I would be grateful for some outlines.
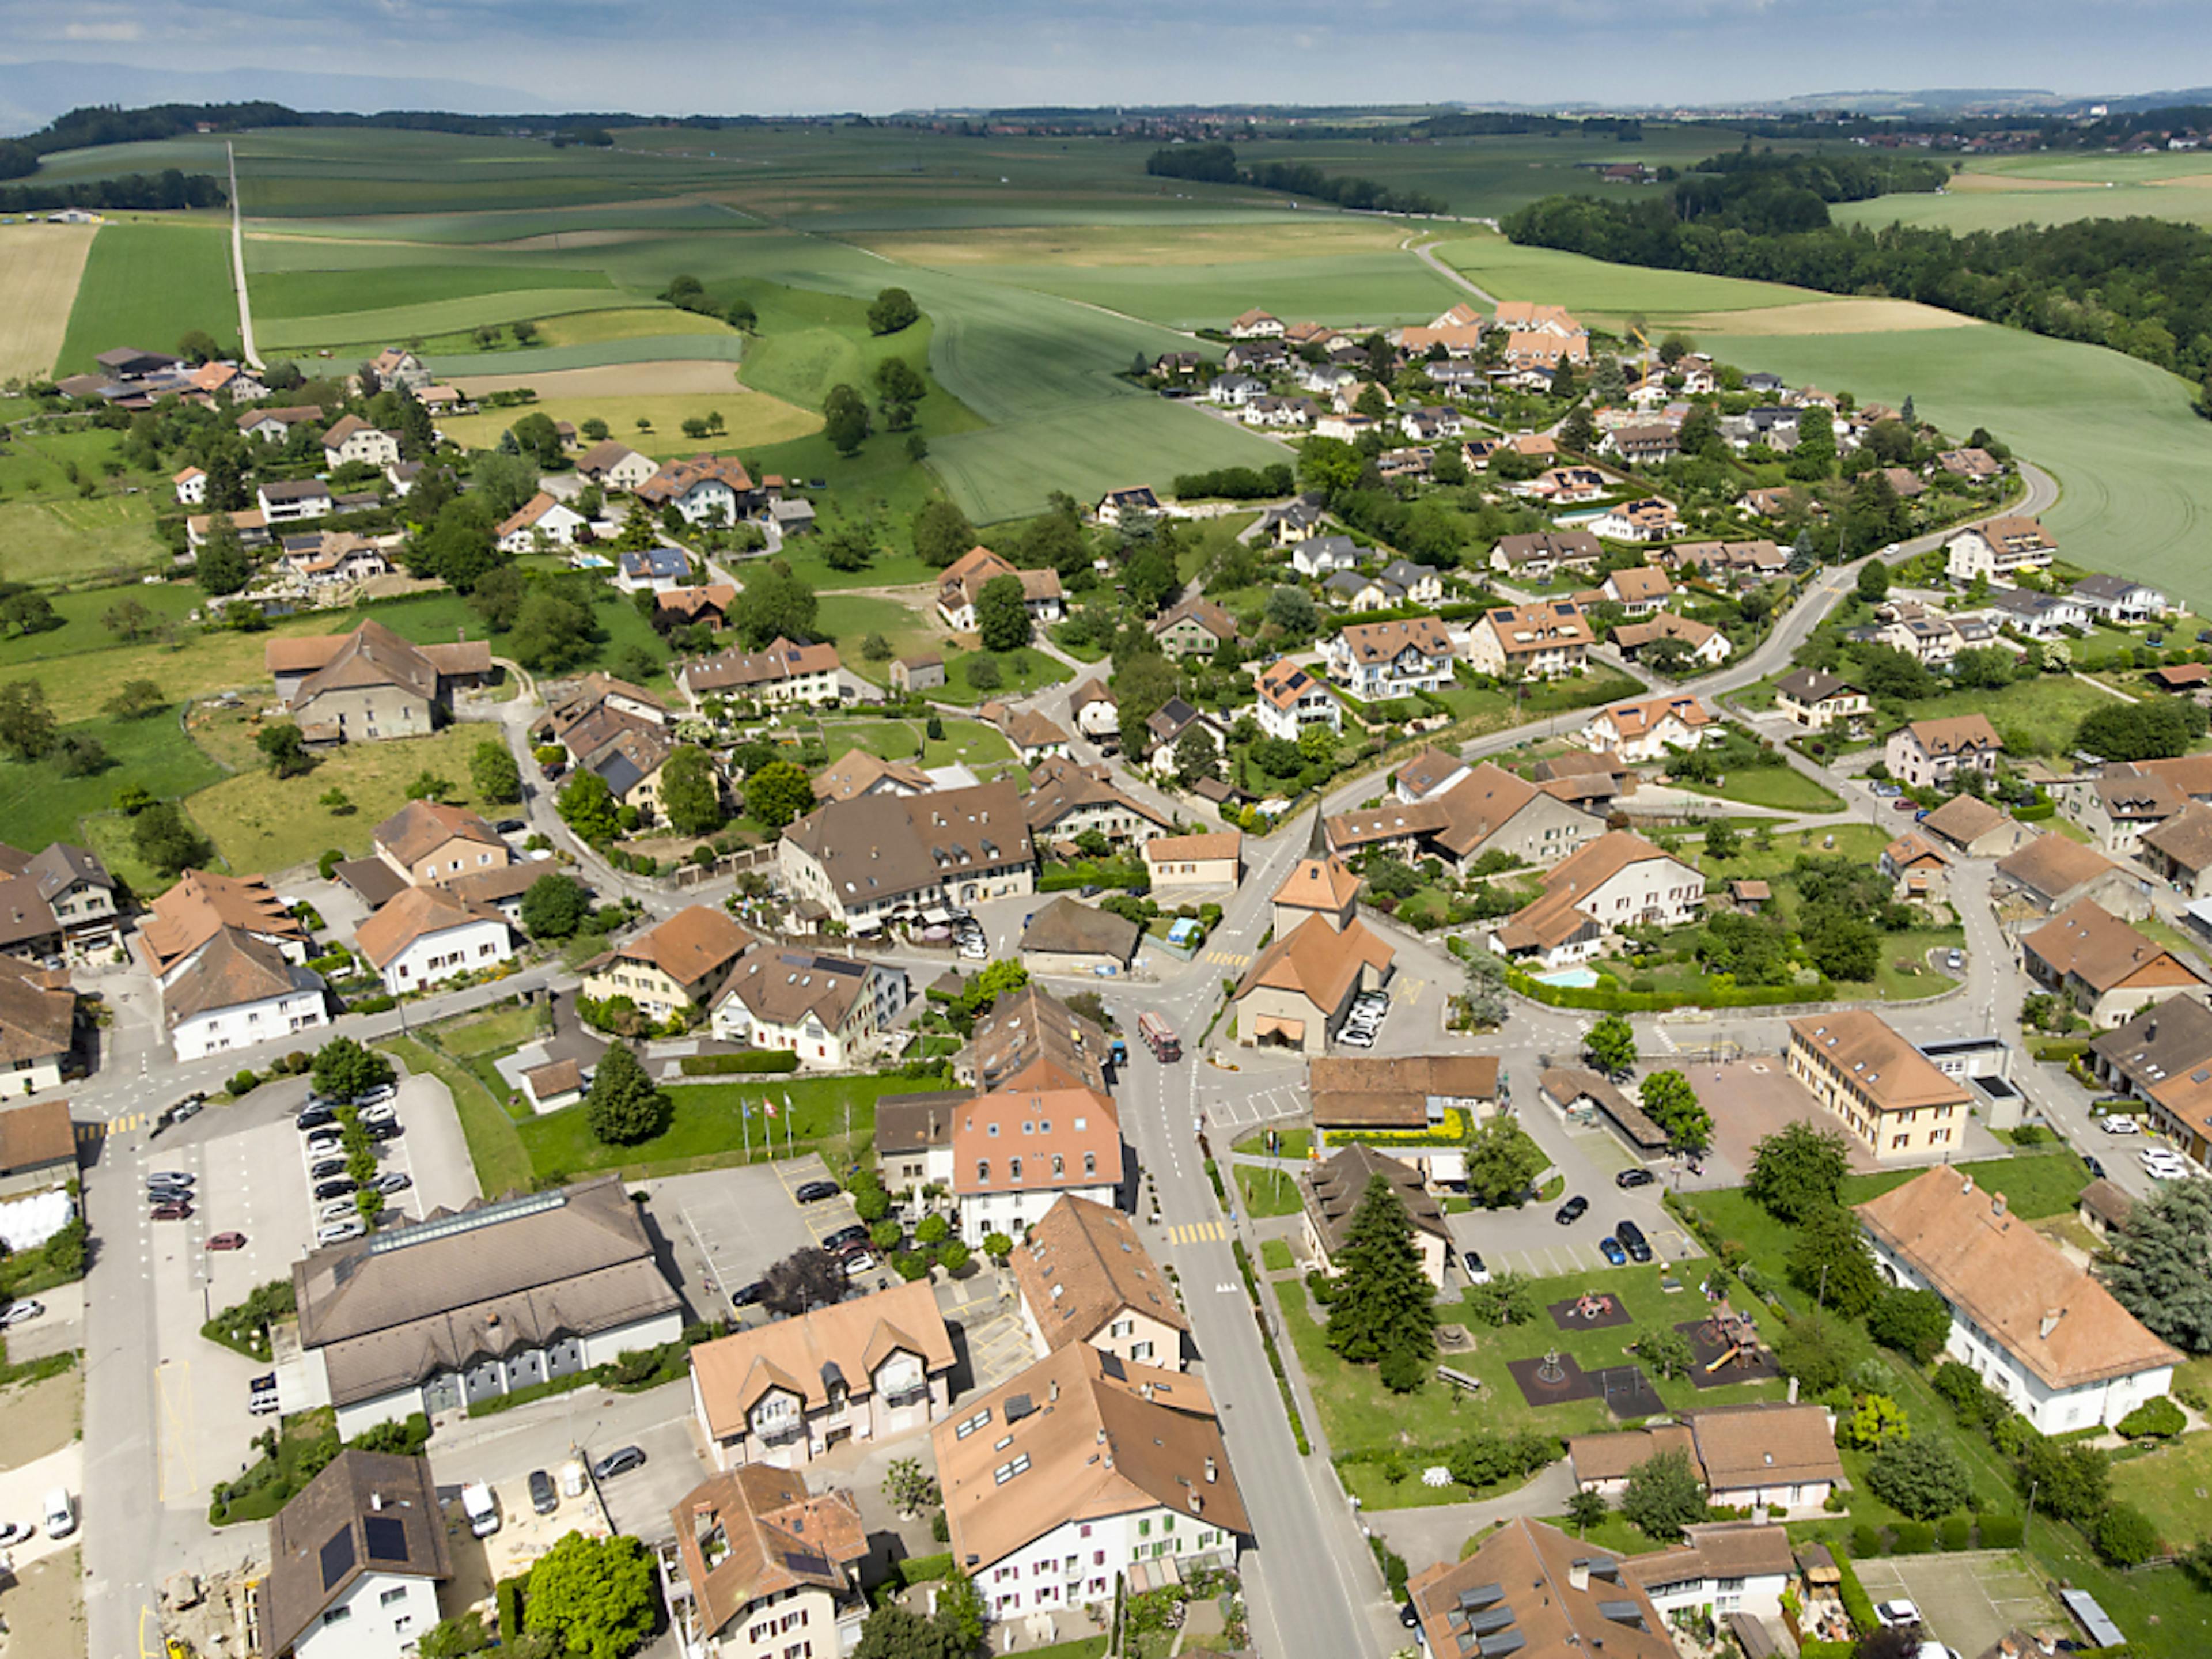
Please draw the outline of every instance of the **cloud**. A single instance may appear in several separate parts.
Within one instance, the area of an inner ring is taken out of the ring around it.
[[[86,42],[126,43],[137,41],[143,37],[143,27],[134,20],[119,20],[107,22],[70,22],[61,32],[61,38],[71,41]]]

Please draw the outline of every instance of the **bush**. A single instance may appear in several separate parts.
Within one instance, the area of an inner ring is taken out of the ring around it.
[[[1905,1521],[1899,1522],[1894,1529],[1894,1552],[1901,1555],[1918,1555],[1932,1553],[1936,1537],[1934,1528],[1925,1522]]]
[[[2116,1426],[2118,1432],[2126,1437],[2166,1439],[2180,1434],[2186,1426],[2186,1418],[2181,1408],[2168,1397],[2160,1396],[2144,1402],[2121,1419]]]
[[[799,1057],[795,1052],[786,1050],[751,1050],[736,1054],[691,1055],[683,1057],[679,1063],[684,1076],[739,1074],[783,1074],[796,1072],[799,1067]]]
[[[499,1581],[495,1591],[499,1624],[502,1645],[512,1645],[520,1635],[523,1626],[523,1598],[528,1576],[525,1574]]]
[[[2096,1523],[2094,1540],[2099,1554],[2110,1565],[2123,1568],[2137,1566],[2159,1556],[2162,1545],[2154,1523],[2130,1505],[2115,1504],[2107,1509]]]
[[[2023,1517],[2008,1515],[1979,1515],[1975,1519],[1979,1547],[1984,1550],[2016,1548],[2022,1543],[2024,1536]]]
[[[909,1586],[918,1583],[940,1581],[951,1576],[953,1565],[953,1558],[950,1551],[939,1553],[903,1559],[896,1565],[902,1585]]]
[[[1862,1522],[1855,1525],[1851,1530],[1850,1548],[1854,1554],[1863,1559],[1877,1557],[1882,1553],[1881,1533],[1870,1524]]]
[[[244,1097],[258,1087],[261,1080],[255,1072],[249,1068],[241,1070],[232,1078],[227,1086],[227,1091],[234,1098]]]
[[[1953,1515],[1943,1519],[1936,1527],[1938,1547],[1946,1553],[1962,1551],[1969,1547],[1971,1524],[1969,1517],[1964,1515]]]

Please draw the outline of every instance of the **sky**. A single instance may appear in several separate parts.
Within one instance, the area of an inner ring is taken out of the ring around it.
[[[765,114],[1028,104],[1494,102],[1729,103],[1857,88],[2006,87],[2110,94],[2212,84],[2207,0],[815,0],[804,7],[733,0],[0,0],[0,40],[10,58],[74,63],[40,71],[60,104],[102,100],[98,64],[197,72],[252,67],[473,83],[485,89],[482,106]],[[253,79],[259,95],[286,100],[280,70]]]

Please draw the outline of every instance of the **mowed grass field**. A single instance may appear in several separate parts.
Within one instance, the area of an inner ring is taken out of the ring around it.
[[[72,495],[46,500],[0,501],[0,579],[44,586],[106,576],[165,571],[172,562],[169,550],[154,532],[154,507],[145,495],[106,495],[81,499]]]
[[[0,315],[0,380],[37,379],[52,373],[59,359],[83,269],[97,231],[94,227],[29,223],[0,226],[0,290],[8,299],[4,317]]]
[[[1493,233],[1443,240],[1432,249],[1438,258],[1498,299],[1556,303],[1597,320],[1613,321],[1639,313],[1655,323],[1676,316],[1801,304],[1828,296],[1777,283],[1615,264],[1552,249],[1518,246]]]
[[[2044,517],[2069,560],[2091,568],[2134,575],[2162,586],[2201,612],[2212,604],[2212,566],[2203,557],[2206,535],[2212,532],[2212,469],[2206,465],[2207,425],[2191,411],[2190,387],[2152,365],[2107,350],[1975,322],[1967,326],[1920,332],[1731,336],[1722,331],[1700,335],[1700,344],[1741,368],[1774,371],[1793,383],[1850,388],[1860,399],[1899,404],[1910,394],[1921,416],[1958,435],[1982,425],[2058,479],[2062,498]]]
[[[215,218],[113,221],[100,227],[84,265],[56,368],[62,374],[88,372],[100,352],[125,344],[158,351],[171,351],[185,332],[202,329],[235,349],[239,327],[225,227]]]
[[[526,413],[541,413],[579,425],[592,416],[606,421],[613,438],[654,459],[781,443],[821,429],[819,415],[737,385],[732,375],[729,388],[723,392],[635,395],[550,394],[525,410],[509,409],[441,419],[440,428],[452,440],[471,448],[495,447],[501,433]],[[721,415],[725,430],[711,437],[697,440],[683,434],[684,421]],[[622,374],[620,369],[572,371],[576,375]],[[721,364],[700,365],[720,370]]]
[[[1980,161],[1954,176],[1948,190],[1939,194],[1897,195],[1832,207],[1832,215],[1838,222],[1879,227],[1896,223],[1961,233],[2005,228],[2025,223],[2062,224],[2086,218],[2154,217],[2212,227],[2212,157],[2199,152],[2151,155],[2039,154]]]

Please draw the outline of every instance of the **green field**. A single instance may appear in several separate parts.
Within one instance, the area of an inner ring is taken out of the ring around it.
[[[1422,264],[1392,252],[1307,258],[1259,259],[1191,266],[1088,269],[1048,265],[1004,264],[990,267],[993,278],[1180,328],[1218,327],[1244,309],[1255,305],[1283,315],[1340,325],[1425,322],[1466,295]]]
[[[1656,323],[1672,317],[1807,303],[1831,297],[1806,289],[1723,276],[1620,265],[1546,248],[1516,246],[1497,234],[1484,234],[1444,241],[1435,249],[1437,257],[1498,299],[1557,303],[1595,319],[1612,320],[1637,313]]]
[[[432,306],[456,300],[534,290],[580,290],[611,288],[604,272],[568,266],[515,262],[497,267],[467,264],[403,264],[365,270],[300,270],[251,275],[249,286],[258,329],[264,317],[271,321],[317,318],[329,313],[368,309]]]
[[[79,734],[96,739],[106,751],[112,765],[91,778],[64,778],[52,762],[0,762],[0,841],[33,852],[57,840],[80,840],[82,819],[110,810],[118,788],[128,782],[162,797],[183,796],[220,782],[223,770],[180,733],[173,711],[129,722],[101,718],[64,726],[63,735]]]
[[[1849,386],[1862,399],[1899,404],[1911,395],[1920,416],[1961,435],[1979,423],[2058,478],[2063,497],[2044,518],[2070,562],[2086,568],[2130,574],[2160,585],[2201,611],[2212,605],[2212,569],[2202,557],[2203,538],[2212,517],[2212,471],[2204,465],[2207,426],[2190,408],[2191,388],[2154,366],[2114,352],[1985,325],[1914,333],[1732,337],[1715,331],[1701,337],[1702,345],[1744,368],[1775,371],[1792,382]]]
[[[1958,715],[1968,712],[1984,713],[2004,738],[2008,750],[2056,758],[2072,751],[2075,730],[2083,717],[2097,709],[2114,705],[2118,700],[2097,686],[2067,676],[2047,676],[2016,682],[1996,691],[1978,691],[1970,696],[1954,695],[1907,703],[1907,710],[1913,720]]]
[[[2053,225],[2089,218],[2146,216],[2212,226],[2212,157],[2196,152],[2143,155],[2100,154],[2043,154],[1978,160],[1956,177],[1950,188],[1939,194],[1895,195],[1831,207],[1832,216],[1840,223],[1880,227],[1895,223],[1963,233],[2004,228],[2024,223]]]
[[[125,344],[151,350],[171,351],[184,333],[198,328],[234,344],[238,337],[237,312],[228,263],[228,243],[224,227],[214,221],[176,219],[160,222],[126,221],[106,224],[98,232],[82,279],[57,367],[63,374],[90,371],[99,353]]]
[[[172,562],[169,550],[153,532],[154,507],[146,495],[100,495],[81,499],[73,495],[36,501],[0,502],[0,579],[44,584],[166,570]]]

